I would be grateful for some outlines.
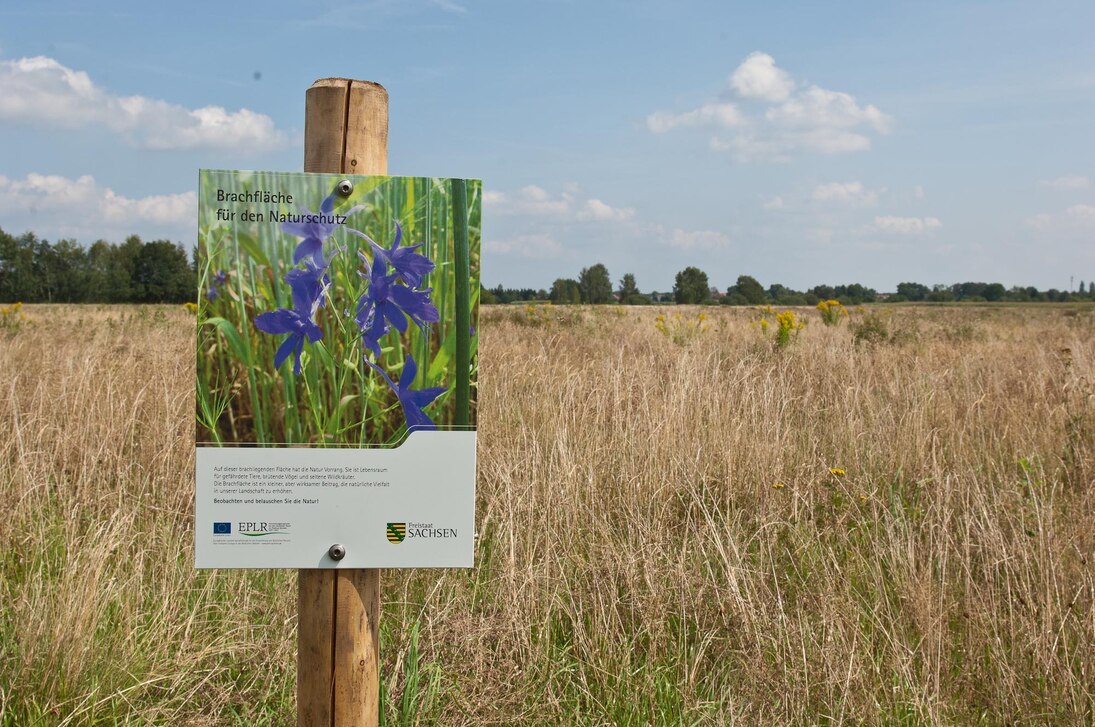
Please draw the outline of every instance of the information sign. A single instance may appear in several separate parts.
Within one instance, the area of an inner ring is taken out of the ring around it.
[[[197,266],[200,286],[197,335],[195,561],[198,568],[282,568],[471,567],[474,538],[475,433],[481,184],[476,180],[203,170],[200,174]]]

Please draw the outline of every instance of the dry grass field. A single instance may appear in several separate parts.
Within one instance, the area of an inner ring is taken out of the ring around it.
[[[880,308],[826,328],[813,310],[798,311],[809,323],[786,348],[777,349],[756,325],[757,311],[719,308],[484,308],[482,319],[477,569],[466,571],[386,571],[383,576],[382,675],[386,724],[518,725],[1092,725],[1095,716],[1095,309],[1048,306]],[[182,307],[28,307],[21,327],[8,315],[0,340],[0,725],[286,725],[294,722],[296,574],[277,571],[194,571],[192,564],[194,317]]]

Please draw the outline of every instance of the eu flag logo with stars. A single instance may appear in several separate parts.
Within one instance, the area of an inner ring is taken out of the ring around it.
[[[213,522],[213,535],[231,535],[231,522]]]

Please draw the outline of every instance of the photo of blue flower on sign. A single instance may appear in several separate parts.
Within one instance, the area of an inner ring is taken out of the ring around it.
[[[200,174],[196,439],[199,445],[397,446],[411,430],[474,429],[481,204],[481,184],[476,180],[203,170]]]

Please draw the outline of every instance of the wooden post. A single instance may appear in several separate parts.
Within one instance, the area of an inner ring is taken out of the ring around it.
[[[298,727],[376,727],[379,722],[379,657],[380,569],[315,569],[298,571],[298,618],[297,701]],[[304,172],[386,175],[387,171],[388,94],[381,85],[371,82],[337,78],[319,79],[306,92],[305,147]]]

